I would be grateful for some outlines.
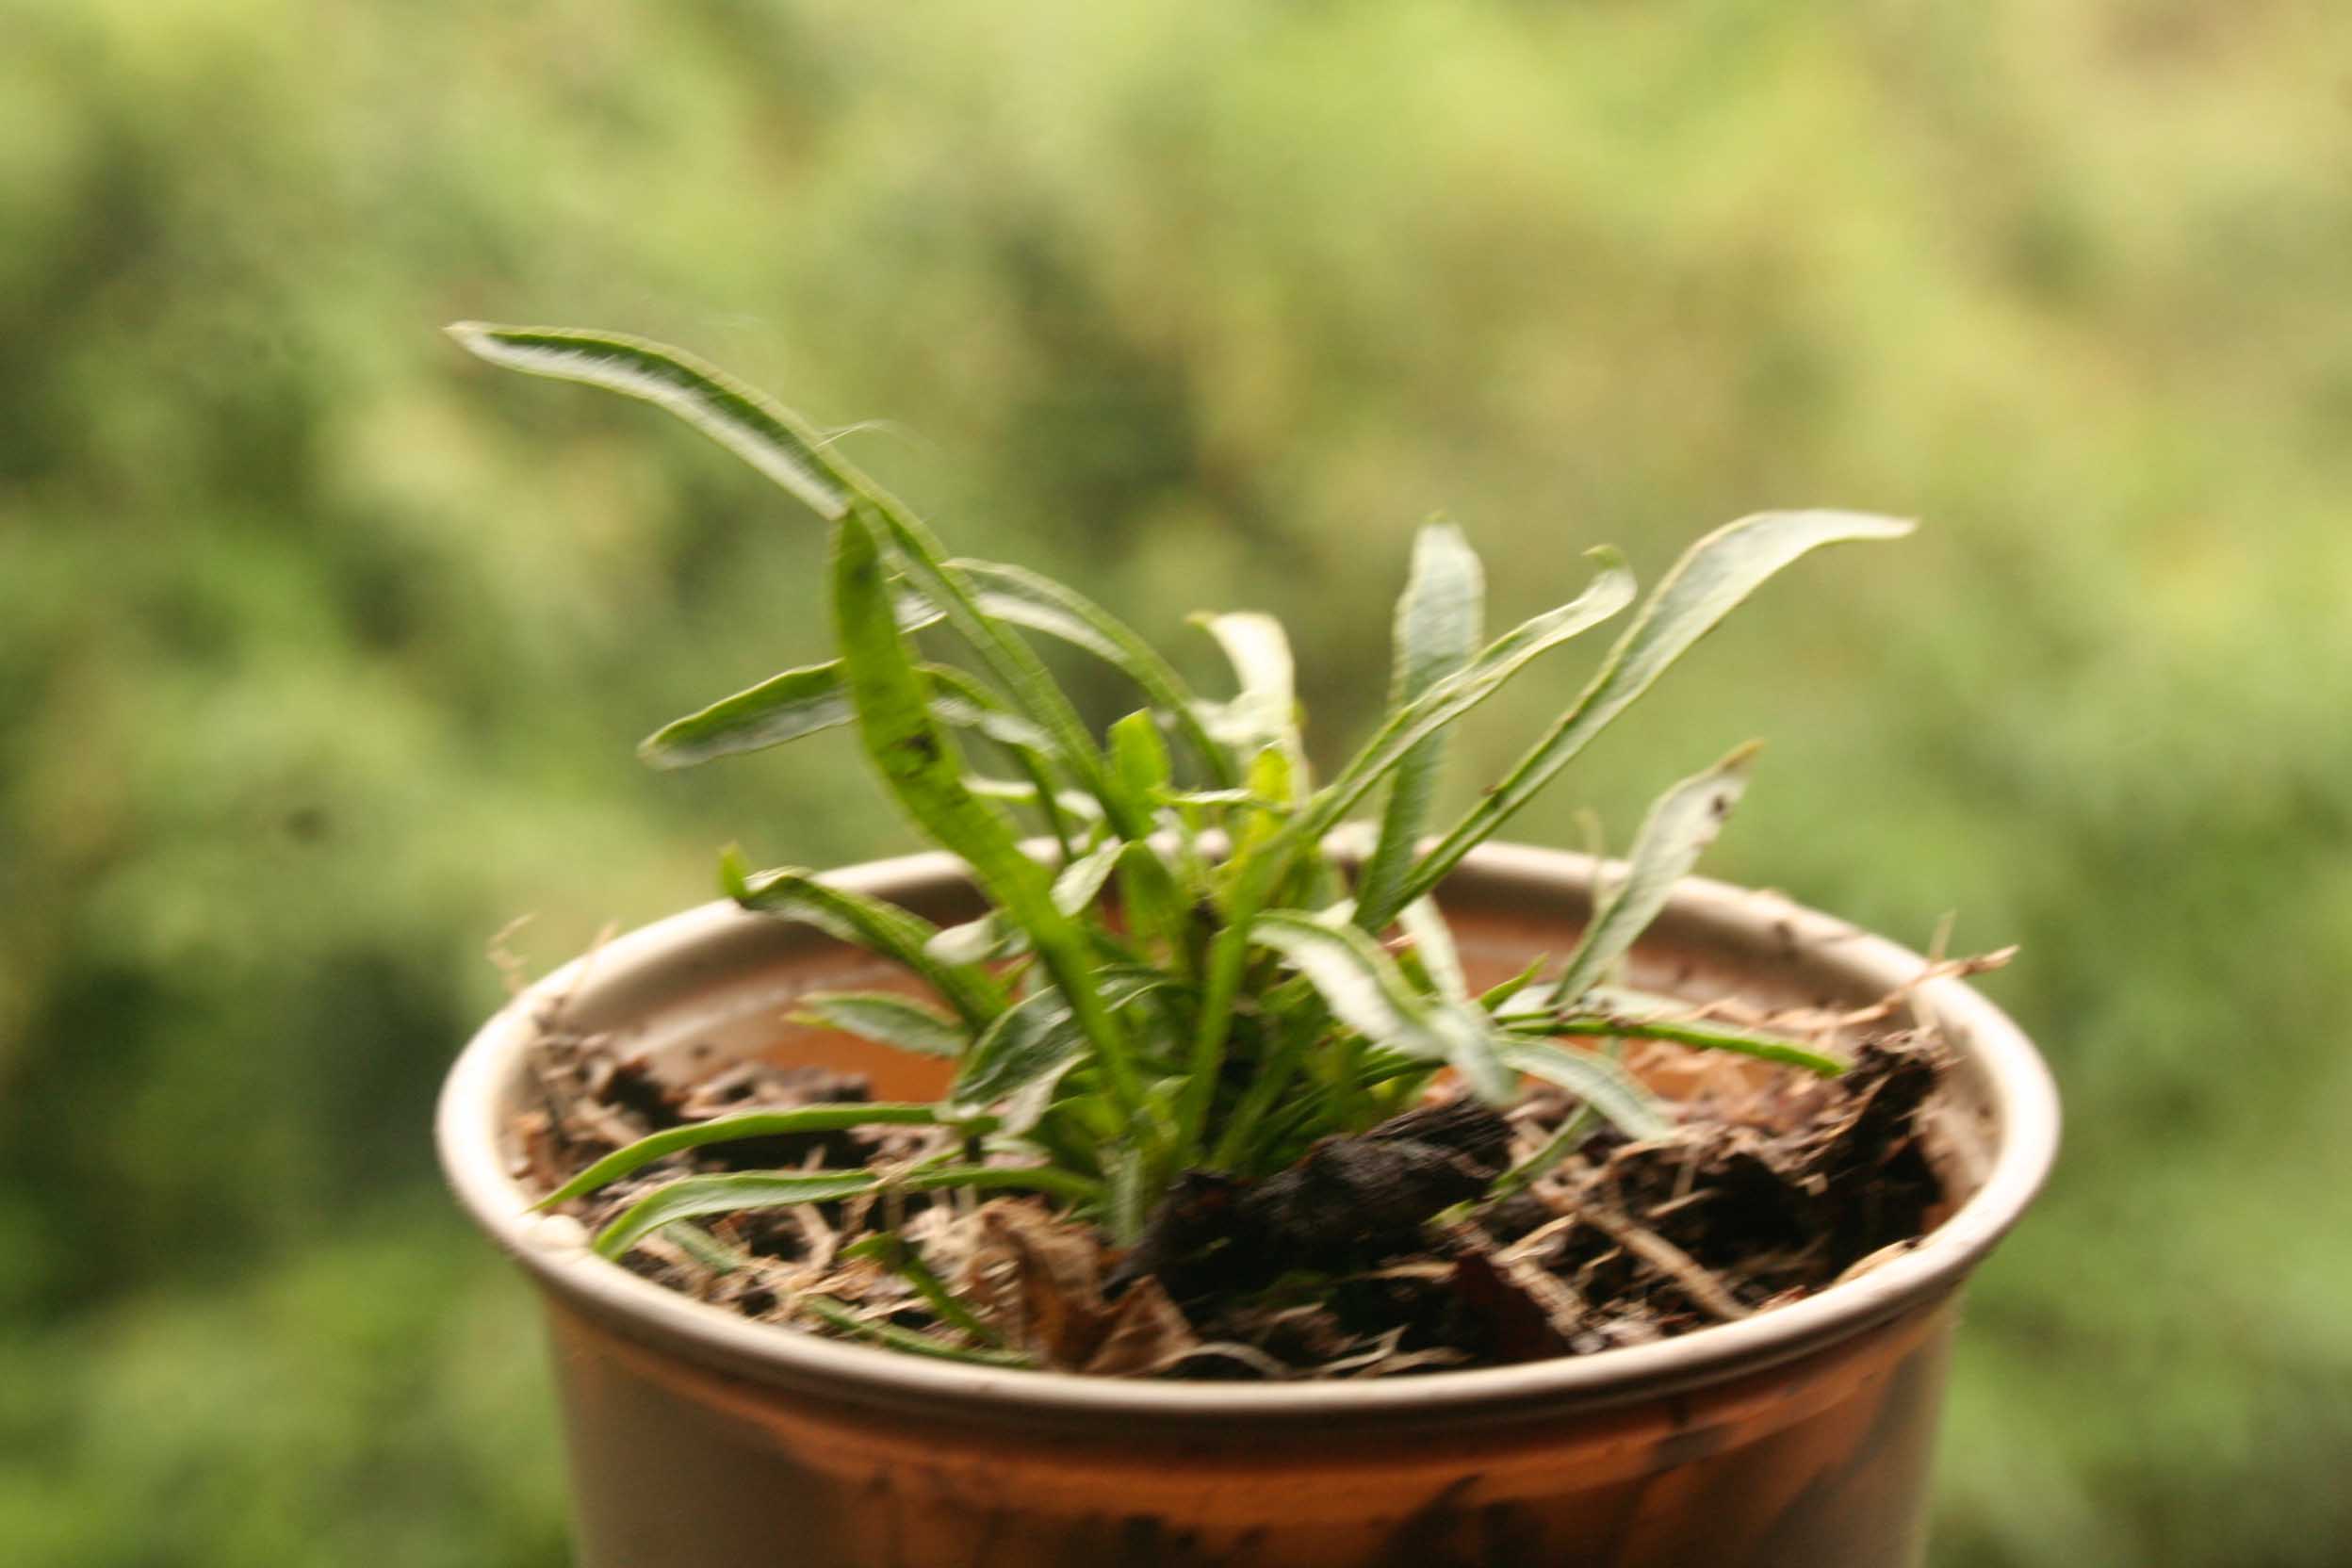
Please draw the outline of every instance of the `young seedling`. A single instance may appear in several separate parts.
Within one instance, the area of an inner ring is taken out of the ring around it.
[[[1557,967],[1474,995],[1435,896],[1446,877],[1756,587],[1819,546],[1901,536],[1908,523],[1837,511],[1768,512],[1701,538],[1645,599],[1614,550],[1594,549],[1592,578],[1569,603],[1487,638],[1478,558],[1450,524],[1422,529],[1396,613],[1393,680],[1381,720],[1326,783],[1310,781],[1282,627],[1263,614],[1218,614],[1202,622],[1235,668],[1237,694],[1205,699],[1129,628],[1072,589],[1024,568],[951,557],[923,523],[789,410],[676,350],[610,334],[461,324],[457,341],[494,365],[608,388],[666,408],[758,467],[829,528],[834,660],[784,673],[662,728],[642,748],[655,767],[682,767],[853,726],[873,770],[916,827],[962,860],[990,906],[984,919],[948,929],[795,869],[754,874],[728,856],[723,886],[743,907],[812,925],[911,971],[929,999],[858,991],[802,997],[805,1017],[954,1065],[936,1103],[823,1103],[689,1122],[613,1151],[547,1196],[564,1204],[675,1157],[727,1142],[855,1130],[936,1129],[939,1153],[903,1168],[685,1173],[641,1195],[604,1223],[596,1246],[611,1257],[699,1217],[955,1192],[1037,1194],[1061,1221],[1104,1237],[1131,1281],[1146,1265],[1182,1273],[1189,1226],[1217,1204],[1273,1234],[1329,1194],[1417,1171],[1433,1198],[1402,1224],[1527,1189],[1603,1119],[1635,1141],[1667,1134],[1675,1113],[1618,1061],[1613,1042],[1656,1037],[1834,1077],[1849,1065],[1806,1043],[1644,1006],[1605,985],[1740,798],[1756,751],[1747,745],[1669,790],[1649,813],[1588,929]],[[1465,816],[1426,839],[1449,728],[1542,655],[1633,611],[1583,692]],[[876,1226],[853,1255],[911,1282],[936,1336],[809,1292],[801,1319],[896,1348],[1021,1363],[892,1227]],[[1531,1158],[1490,1161],[1424,1117],[1441,1077],[1498,1109],[1522,1100],[1529,1079],[1565,1093],[1574,1109]],[[1085,722],[1028,640],[1034,634],[1102,659],[1132,682],[1139,707],[1100,734]],[[1352,812],[1377,805],[1377,824],[1352,877],[1328,842]],[[717,1243],[682,1230],[696,1257]]]

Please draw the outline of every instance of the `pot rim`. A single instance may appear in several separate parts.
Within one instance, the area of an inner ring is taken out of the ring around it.
[[[972,1366],[847,1343],[753,1320],[658,1285],[587,1250],[576,1231],[530,1213],[532,1198],[506,1168],[501,1102],[521,1055],[538,1036],[537,1010],[588,978],[676,962],[754,917],[722,900],[636,929],[564,966],[518,994],[480,1028],[451,1069],[437,1105],[435,1141],[452,1192],[484,1232],[560,1298],[636,1338],[754,1382],[932,1414],[1007,1415],[1054,1423],[1148,1422],[1159,1426],[1307,1425],[1376,1416],[1478,1421],[1541,1410],[1609,1407],[1762,1370],[1832,1345],[1952,1293],[2023,1213],[2044,1182],[2056,1153],[2060,1118],[2054,1083],[2032,1042],[2000,1008],[1959,979],[1936,978],[1912,991],[1913,1012],[1933,1015],[1962,1061],[1976,1070],[1993,1148],[1978,1188],[1912,1250],[1805,1299],[1648,1345],[1501,1367],[1446,1370],[1362,1382],[1186,1383]],[[1855,983],[1887,993],[1914,983],[1927,961],[1907,948],[1772,893],[1692,876],[1681,882],[1664,920],[1753,948],[1817,954]],[[1492,842],[1467,856],[1449,884],[1455,890],[1590,886],[1597,863],[1590,855]],[[966,882],[962,862],[938,852],[858,864],[824,880],[877,896],[900,899]]]

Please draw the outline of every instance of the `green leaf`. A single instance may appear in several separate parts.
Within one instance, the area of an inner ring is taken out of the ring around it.
[[[1139,820],[1159,822],[1163,797],[1169,792],[1171,781],[1170,760],[1153,711],[1144,710],[1130,713],[1112,724],[1107,733],[1110,765],[1109,776],[1126,798],[1132,814]]]
[[[961,1055],[971,1038],[969,1032],[952,1019],[912,999],[888,992],[863,991],[806,992],[795,1000],[793,1018],[886,1044],[911,1054],[951,1059]]]
[[[879,1231],[843,1249],[839,1256],[845,1260],[869,1259],[904,1277],[944,1323],[989,1345],[1002,1345],[1002,1336],[944,1283],[916,1249],[895,1231]]]
[[[947,565],[936,539],[893,498],[839,456],[799,416],[678,350],[623,335],[567,329],[539,329],[461,323],[448,329],[459,343],[487,361],[527,372],[604,387],[662,406],[741,456],[829,522],[858,512],[887,539],[914,589],[948,618],[1008,688],[1020,709],[1050,733],[1067,762],[1094,793],[1104,793],[1102,761],[1079,717],[1032,650],[979,609],[964,576]],[[1122,821],[1122,833],[1140,837],[1147,825]]]
[[[838,663],[830,662],[790,670],[669,724],[640,743],[639,754],[648,764],[664,769],[683,768],[716,758],[771,746],[851,723],[854,719]]]
[[[1171,762],[1152,710],[1142,710],[1126,715],[1110,726],[1108,736],[1114,771],[1131,794],[1143,801],[1154,804],[1169,790],[1172,776]]]
[[[682,768],[723,757],[759,750],[854,723],[855,716],[840,663],[833,662],[789,670],[663,727],[640,743],[639,754],[650,765],[666,770]],[[959,672],[938,666],[923,667],[933,686],[932,711],[942,723],[977,731],[1002,744],[1033,752],[1051,743],[1041,728],[1008,711]]]
[[[844,514],[859,487],[853,470],[822,450],[822,437],[796,416],[752,388],[680,351],[630,335],[584,330],[527,328],[467,322],[450,325],[449,335],[470,351],[491,363],[540,376],[595,385],[646,400],[672,412],[750,464],[827,521]]]
[[[1500,1037],[1497,1050],[1509,1066],[1570,1091],[1636,1140],[1664,1136],[1674,1126],[1664,1105],[1649,1089],[1616,1062],[1596,1053],[1561,1047],[1547,1042],[1512,1039]]]
[[[595,1250],[607,1258],[619,1258],[640,1240],[674,1221],[704,1215],[765,1209],[837,1200],[874,1191],[881,1184],[877,1176],[868,1172],[822,1171],[795,1174],[759,1172],[688,1177],[655,1190],[622,1213],[596,1237]]]
[[[925,662],[918,667],[932,689],[931,711],[943,725],[971,729],[1012,752],[1026,755],[1041,768],[1057,754],[1054,741],[1040,727],[1010,710],[995,694],[955,667]]]
[[[1022,848],[1006,819],[966,788],[958,762],[926,708],[919,678],[892,617],[890,594],[869,519],[858,509],[836,529],[833,595],[841,654],[866,752],[904,810],[935,840],[966,860],[979,884],[1012,922],[1027,933],[1040,959],[1068,1001],[1081,1032],[1100,1058],[1108,1086],[1128,1115],[1139,1115],[1144,1100],[1123,1029],[1093,988],[1088,943],[1080,930],[1054,905],[1051,877]]]
[[[1258,751],[1248,765],[1247,809],[1233,837],[1230,879],[1236,882],[1246,880],[1247,868],[1255,850],[1279,836],[1284,824],[1290,821],[1297,793],[1298,776],[1293,752],[1279,744],[1267,744]]]
[[[1108,1226],[1116,1246],[1132,1247],[1144,1232],[1150,1200],[1146,1190],[1147,1164],[1141,1152],[1129,1146],[1106,1151],[1106,1171],[1108,1193]]]
[[[1470,666],[1445,679],[1389,718],[1333,783],[1319,791],[1275,841],[1229,861],[1220,908],[1227,924],[1217,936],[1202,970],[1202,1002],[1197,1018],[1185,1095],[1180,1105],[1179,1137],[1187,1148],[1200,1136],[1210,1090],[1221,1071],[1227,1037],[1245,965],[1252,918],[1268,905],[1301,854],[1315,847],[1355,802],[1419,743],[1477,706],[1539,653],[1605,620],[1632,600],[1634,583],[1617,552],[1604,548],[1590,552],[1602,569],[1578,599],[1525,623],[1489,645]],[[1356,921],[1368,929],[1380,929],[1395,917],[1395,908],[1371,908],[1359,898]],[[1427,887],[1391,896],[1400,906]]]
[[[1301,757],[1298,728],[1294,659],[1282,626],[1274,617],[1260,612],[1242,612],[1193,617],[1218,643],[1235,671],[1240,689],[1234,699],[1212,709],[1208,727],[1215,740],[1245,756],[1267,746],[1278,746],[1296,765]]]
[[[1082,794],[1066,795],[1056,788],[1058,746],[1042,729],[1009,710],[997,694],[953,666],[926,663],[920,667],[933,687],[932,713],[943,723],[970,727],[1002,749],[1026,779],[1030,801],[1040,812],[1051,834],[1066,856],[1073,843],[1068,806],[1077,807],[1075,814],[1090,817],[1100,815],[1100,802]]]
[[[1470,1001],[1465,976],[1450,927],[1433,900],[1425,897],[1414,901],[1400,911],[1399,922],[1406,936],[1412,939],[1425,969],[1442,995],[1451,1002]]]
[[[721,1242],[708,1232],[689,1221],[673,1221],[664,1231],[665,1237],[677,1245],[700,1266],[722,1277],[746,1267],[752,1260],[747,1252]]]
[[[1299,911],[1277,910],[1259,914],[1249,928],[1251,941],[1274,950],[1313,985],[1338,1021],[1373,1041],[1423,1058],[1445,1059],[1447,1046],[1429,1027],[1429,1002],[1415,991],[1391,956],[1372,939],[1355,927],[1330,923]]]
[[[1062,994],[1044,989],[1008,1009],[973,1045],[964,1058],[946,1100],[956,1115],[978,1114],[1030,1085],[1065,1071],[1084,1055],[1086,1040]]]
[[[1277,910],[1259,915],[1250,927],[1251,939],[1277,951],[1315,987],[1334,1017],[1371,1042],[1422,1059],[1443,1061],[1454,1066],[1473,1090],[1491,1102],[1507,1103],[1516,1095],[1517,1080],[1504,1064],[1487,1019],[1472,1007],[1437,1003],[1418,993],[1386,951],[1358,926],[1326,922],[1296,911]]]
[[[1457,528],[1441,520],[1425,525],[1416,536],[1409,580],[1395,614],[1391,710],[1398,709],[1426,694],[1436,682],[1462,670],[1478,647],[1483,625],[1484,580],[1479,560]],[[1408,870],[1426,820],[1443,760],[1445,737],[1441,729],[1407,750],[1396,766],[1374,849],[1365,863],[1359,884],[1372,907],[1387,907]]]
[[[1179,974],[1189,974],[1194,965],[1188,935],[1189,909],[1175,877],[1150,841],[1135,841],[1123,844],[1118,867],[1122,907],[1130,929],[1139,937],[1160,944],[1166,949],[1168,964]]]
[[[1132,815],[1088,730],[1034,650],[981,604],[978,591],[963,569],[943,560],[936,540],[894,499],[876,490],[861,498],[853,514],[894,554],[913,591],[939,609],[1008,692],[1016,705],[1051,735],[1056,758],[1098,801],[1122,837],[1145,837],[1151,824]],[[886,621],[893,616],[893,590],[884,587],[884,604],[873,613]]]
[[[902,964],[925,980],[972,1028],[984,1027],[1004,1009],[1006,998],[994,978],[972,966],[939,963],[927,954],[926,945],[939,930],[932,923],[896,906],[827,884],[802,870],[783,868],[750,877],[738,853],[731,850],[721,858],[721,880],[726,892],[744,908],[805,923]]]
[[[1789,1039],[1757,1031],[1708,1022],[1681,1022],[1669,1018],[1632,1016],[1617,1013],[1579,1012],[1545,1021],[1542,1033],[1664,1040],[1704,1050],[1717,1051],[1802,1070],[1823,1077],[1836,1078],[1851,1069],[1852,1063]]]
[[[1261,798],[1254,790],[1245,787],[1201,791],[1167,790],[1156,796],[1160,803],[1180,808],[1217,808],[1256,804]]]
[[[1123,1007],[1143,997],[1170,992],[1180,992],[1184,988],[1181,980],[1165,969],[1147,963],[1115,962],[1102,965],[1097,972],[1102,992],[1107,1002],[1115,1007]]]
[[[971,579],[981,609],[1002,620],[1050,635],[1095,655],[1126,675],[1184,733],[1187,743],[1220,783],[1233,783],[1239,776],[1233,760],[1206,734],[1194,710],[1198,699],[1167,661],[1128,626],[1073,589],[1027,568],[959,558],[949,564]]]
[[[1094,904],[1127,846],[1124,841],[1112,837],[1091,851],[1069,862],[1054,878],[1050,891],[1054,904],[1063,914],[1075,919]]]
[[[614,1219],[596,1239],[595,1249],[604,1256],[617,1258],[645,1235],[673,1221],[705,1214],[745,1212],[833,1200],[884,1188],[916,1192],[955,1188],[1035,1190],[1078,1202],[1101,1201],[1102,1184],[1074,1173],[1045,1167],[956,1166],[926,1168],[885,1183],[877,1173],[819,1170],[794,1173],[757,1172],[687,1177],[653,1191]]]
[[[862,1318],[839,1299],[818,1294],[799,1297],[799,1305],[831,1327],[894,1351],[995,1368],[1032,1369],[1038,1364],[1027,1353],[993,1348],[964,1348],[889,1322]]]
[[[997,912],[991,912],[970,921],[942,928],[926,942],[925,953],[939,963],[956,965],[977,965],[1016,957],[1030,950],[1025,934]]]
[[[1477,1000],[1479,1007],[1491,1015],[1502,1015],[1508,1005],[1533,987],[1548,961],[1547,956],[1538,955],[1519,972],[1483,992]]]
[[[1756,514],[1727,525],[1696,543],[1659,584],[1576,703],[1437,846],[1420,860],[1396,897],[1401,902],[1429,890],[1470,851],[1523,806],[1619,713],[1650,688],[1670,665],[1772,576],[1813,549],[1838,542],[1898,538],[1913,531],[1908,521],[1841,512],[1809,511]]]
[[[1020,805],[1037,805],[1047,798],[1033,782],[994,778],[972,774],[963,779],[965,787],[976,797]],[[1053,792],[1050,797],[1060,810],[1089,823],[1102,821],[1104,813],[1097,797],[1073,791]]]
[[[1536,657],[1614,615],[1633,600],[1636,583],[1618,552],[1605,547],[1587,553],[1600,566],[1592,581],[1577,598],[1524,623],[1489,645],[1465,668],[1439,679],[1419,696],[1392,713],[1333,782],[1318,795],[1313,819],[1316,835],[1333,825],[1363,793],[1399,764],[1417,746],[1490,697]],[[1382,907],[1361,904],[1360,917],[1374,930],[1394,917],[1396,907],[1427,889],[1415,889],[1410,894],[1399,889]]]
[[[686,352],[615,332],[583,332],[566,327],[494,327],[486,322],[458,322],[449,335],[492,364],[559,381],[579,381],[663,407],[774,480],[828,523],[846,511],[858,487],[845,480],[841,464],[818,450],[822,440],[796,414]]]
[[[662,1158],[685,1150],[746,1139],[890,1125],[935,1125],[945,1120],[938,1107],[924,1104],[877,1102],[808,1105],[786,1111],[751,1112],[691,1123],[655,1133],[601,1157],[533,1206],[544,1210],[591,1192]]]
[[[1489,1020],[1472,1006],[1443,1005],[1433,1010],[1431,1022],[1446,1048],[1446,1057],[1478,1097],[1495,1106],[1508,1106],[1519,1097],[1520,1075],[1511,1067],[1503,1047],[1513,1042],[1493,1027]]]
[[[1752,743],[1740,747],[1714,767],[1677,783],[1653,805],[1637,834],[1624,877],[1612,891],[1565,962],[1557,995],[1571,1004],[1633,945],[1672,896],[1673,890],[1715,838],[1744,790],[1758,746]]]

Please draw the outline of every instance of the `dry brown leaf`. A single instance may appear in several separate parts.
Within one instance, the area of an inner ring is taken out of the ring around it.
[[[1103,1321],[1102,1341],[1078,1370],[1095,1375],[1136,1375],[1163,1365],[1198,1346],[1199,1338],[1155,1276],[1145,1276],[1123,1294]]]

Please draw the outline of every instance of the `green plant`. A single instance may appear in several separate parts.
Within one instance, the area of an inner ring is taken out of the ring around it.
[[[905,1171],[812,1170],[689,1175],[653,1190],[607,1224],[596,1245],[615,1257],[658,1230],[702,1252],[724,1251],[688,1223],[697,1216],[948,1187],[1029,1189],[1126,1245],[1188,1171],[1254,1182],[1286,1168],[1321,1139],[1363,1132],[1412,1105],[1447,1070],[1491,1104],[1511,1103],[1530,1076],[1567,1090],[1585,1109],[1495,1184],[1513,1191],[1565,1155],[1592,1115],[1642,1137],[1667,1130],[1669,1112],[1606,1051],[1570,1042],[1654,1036],[1835,1075],[1846,1064],[1797,1041],[1678,1018],[1605,982],[1740,799],[1756,748],[1745,745],[1658,800],[1589,928],[1551,979],[1537,966],[1479,996],[1469,989],[1433,890],[1756,586],[1817,546],[1903,534],[1902,521],[1822,511],[1755,514],[1702,538],[1642,604],[1580,695],[1469,813],[1429,844],[1422,842],[1447,728],[1542,654],[1635,605],[1635,580],[1614,550],[1595,549],[1593,580],[1570,602],[1487,641],[1478,559],[1449,524],[1423,528],[1396,613],[1394,681],[1382,721],[1329,782],[1314,782],[1297,727],[1290,655],[1279,624],[1254,612],[1201,618],[1236,670],[1237,695],[1205,701],[1130,629],[1070,588],[1019,567],[949,558],[925,526],[788,411],[673,350],[611,334],[465,325],[452,335],[491,363],[623,392],[665,407],[751,463],[830,525],[835,661],[788,672],[662,728],[643,746],[655,766],[678,767],[854,724],[871,763],[915,825],[968,865],[991,911],[950,929],[790,869],[752,874],[730,853],[722,879],[743,907],[810,923],[903,964],[926,982],[937,1004],[877,992],[809,995],[802,1006],[824,1023],[956,1063],[950,1091],[936,1104],[825,1104],[690,1123],[615,1150],[547,1198],[559,1204],[689,1148],[750,1137],[898,1124],[952,1128],[955,1151]],[[1145,703],[1099,736],[1085,724],[1023,634],[1069,643],[1123,672]],[[1354,809],[1386,790],[1352,889],[1327,843]],[[875,1244],[928,1297],[955,1305],[905,1248]],[[927,661],[917,645],[950,633],[972,667]],[[900,1348],[993,1357],[893,1330]],[[1034,812],[1039,836],[1025,840],[1015,812]]]

